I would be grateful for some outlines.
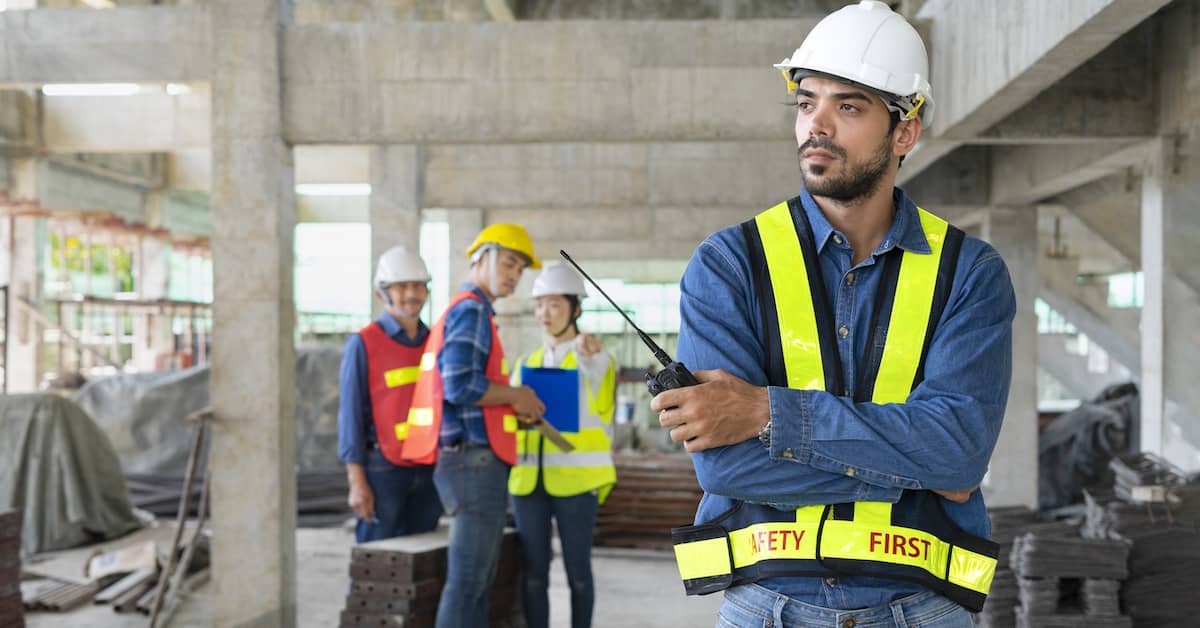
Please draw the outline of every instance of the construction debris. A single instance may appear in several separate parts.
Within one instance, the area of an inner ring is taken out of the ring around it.
[[[0,511],[0,626],[16,628],[23,628],[24,624],[20,580],[21,569],[20,550],[21,523],[22,518],[19,510]]]
[[[442,528],[433,532],[359,544],[352,549],[350,567],[352,582],[340,623],[341,628],[391,627],[414,628],[432,628],[446,573],[448,530]],[[504,535],[494,584],[489,596],[491,625],[503,628],[523,628],[525,624],[519,592],[519,558],[515,532],[509,528]]]
[[[689,524],[694,520],[697,507],[703,494],[689,456],[681,454],[617,454],[614,456],[618,480],[607,500],[598,512],[595,537],[595,545],[670,551],[672,545],[670,529]]]

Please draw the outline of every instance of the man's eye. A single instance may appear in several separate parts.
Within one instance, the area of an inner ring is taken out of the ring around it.
[[[858,107],[847,103],[843,103],[841,107],[843,111],[854,112],[859,111]]]

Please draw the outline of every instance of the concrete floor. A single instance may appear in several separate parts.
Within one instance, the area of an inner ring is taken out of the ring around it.
[[[597,628],[634,628],[658,626],[709,626],[714,624],[721,597],[686,598],[671,553],[596,547],[593,560],[597,594],[593,625]],[[296,536],[298,560],[297,591],[299,628],[326,628],[336,625],[345,601],[342,593],[349,585],[348,563],[353,534],[344,529],[300,529]],[[173,527],[160,521],[157,526],[143,529],[111,543],[39,556],[39,560],[26,565],[27,571],[71,579],[79,579],[84,561],[98,547],[110,550],[154,539],[162,548],[170,544]],[[69,613],[28,613],[25,621],[29,628],[119,628],[147,623],[143,616],[114,613],[109,606],[86,606]],[[206,628],[211,625],[211,611],[208,598],[209,585],[204,585],[186,599],[168,625],[178,628]],[[557,559],[552,566],[550,597],[552,626],[569,626],[569,594],[561,561]]]

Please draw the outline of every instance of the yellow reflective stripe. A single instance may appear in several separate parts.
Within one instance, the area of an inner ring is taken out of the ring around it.
[[[387,370],[384,374],[385,382],[387,388],[393,388],[409,384],[415,383],[419,376],[420,368],[415,366]]]
[[[546,471],[598,467],[608,467],[613,465],[612,456],[606,451],[582,453],[570,452],[570,453],[542,451],[542,467]]]
[[[434,369],[436,365],[436,354],[433,352],[427,352],[422,355],[419,367],[423,371],[429,371]]]
[[[515,433],[518,429],[518,422],[516,416],[512,415],[505,415],[503,418],[503,431],[507,433]]]
[[[876,522],[885,524],[891,520],[893,504],[888,502],[864,502],[854,502],[854,519],[860,522],[871,523]]]
[[[394,427],[395,435],[397,440],[400,441],[406,440],[408,433],[408,429],[409,425],[406,421],[405,423],[397,423]]]
[[[729,533],[730,546],[735,568],[751,565],[763,560],[778,559],[815,559],[818,522],[807,525],[785,521],[758,523]]]
[[[717,538],[675,545],[674,550],[680,574],[682,580],[688,580],[731,573],[729,554],[726,538]]]
[[[544,348],[540,347],[533,351],[528,358],[525,363],[526,366],[535,367],[541,367],[544,359]]]
[[[568,352],[560,364],[558,368],[569,370],[578,368],[577,361],[574,351],[573,350]]]
[[[940,540],[934,535],[921,530],[896,526],[870,525],[848,521],[826,520],[822,535],[821,556],[825,558],[860,560],[913,566],[923,569],[941,580],[944,576],[950,545]]]
[[[501,375],[508,376],[510,372],[507,361],[501,358],[500,363]]]
[[[789,388],[825,390],[824,373],[814,307],[803,254],[789,208],[785,201],[755,217],[769,271],[781,336],[782,350]]]
[[[407,422],[409,424],[420,426],[432,426],[434,413],[432,408],[422,407],[412,407],[409,412]]]
[[[997,560],[956,546],[952,548],[951,552],[949,572],[947,580],[952,584],[982,593],[986,595],[990,589],[997,565]]]
[[[943,244],[948,227],[947,222],[923,210],[918,209],[923,229],[932,251],[931,255],[904,251],[884,349],[875,383],[872,401],[876,403],[903,403],[909,395],[919,364],[929,320]]]

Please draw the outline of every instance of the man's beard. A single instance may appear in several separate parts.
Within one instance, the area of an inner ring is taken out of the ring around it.
[[[826,197],[845,204],[852,204],[868,197],[876,191],[893,158],[891,154],[889,137],[885,137],[874,154],[864,162],[856,164],[850,164],[845,150],[826,138],[819,136],[813,136],[797,149],[801,176],[805,188],[814,196]],[[803,156],[806,151],[812,149],[818,149],[831,153],[843,162],[846,171],[839,177],[818,178],[826,172],[829,166],[822,164],[810,164],[811,178],[805,170]]]

